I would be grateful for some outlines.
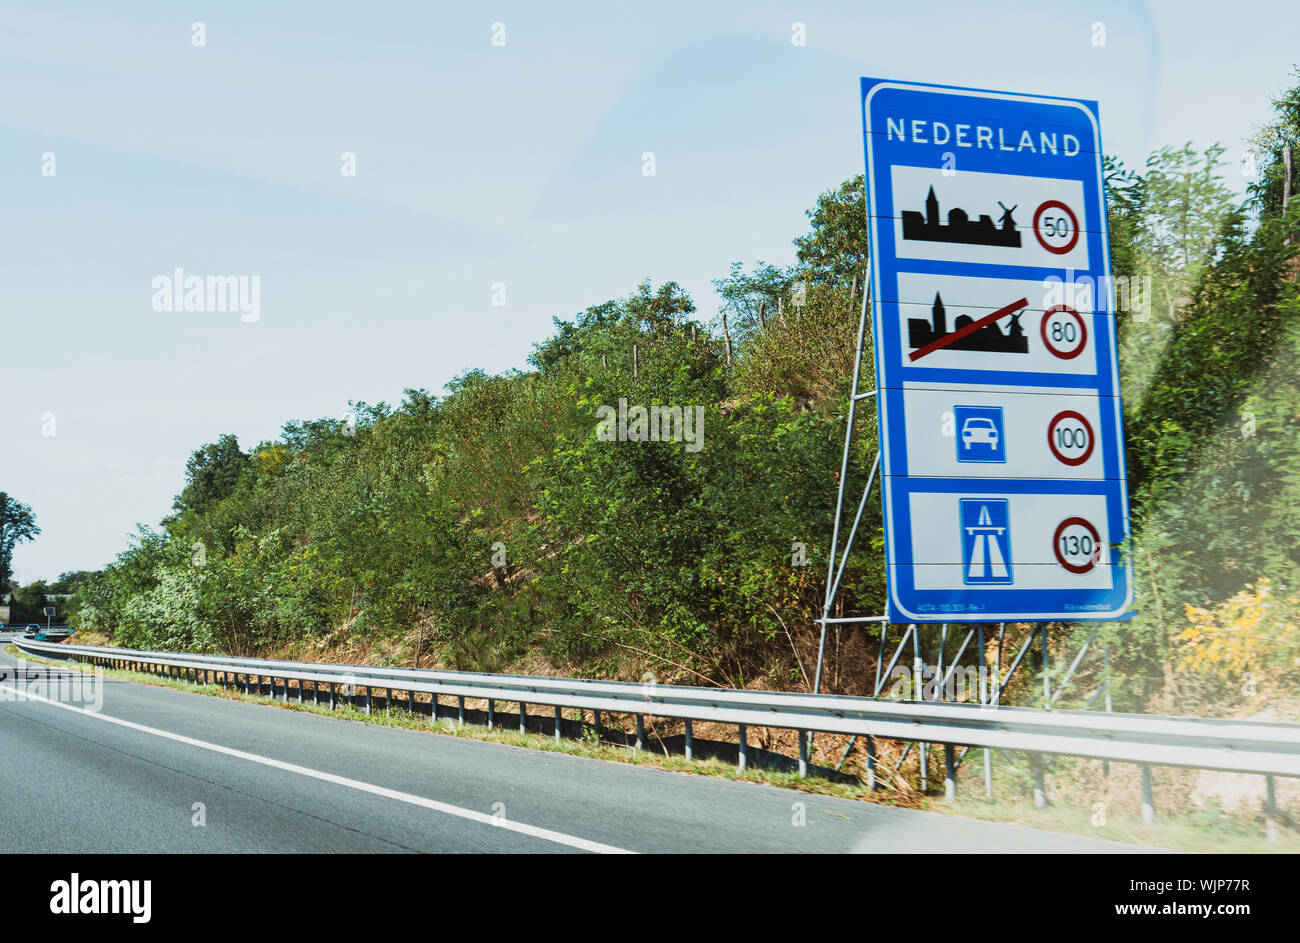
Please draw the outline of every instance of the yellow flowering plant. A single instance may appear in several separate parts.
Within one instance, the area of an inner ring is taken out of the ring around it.
[[[1190,625],[1174,637],[1180,645],[1179,667],[1199,673],[1213,673],[1224,679],[1240,677],[1244,672],[1269,668],[1300,669],[1300,598],[1275,596],[1269,578],[1263,576],[1214,608],[1186,607],[1186,617]]]

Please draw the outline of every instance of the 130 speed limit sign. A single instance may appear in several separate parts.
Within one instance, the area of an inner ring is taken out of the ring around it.
[[[1081,517],[1071,517],[1061,522],[1056,529],[1053,540],[1055,557],[1062,567],[1072,573],[1081,574],[1090,572],[1101,560],[1102,547],[1097,529],[1087,520]]]

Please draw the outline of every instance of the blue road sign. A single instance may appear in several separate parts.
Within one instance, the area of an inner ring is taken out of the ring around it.
[[[862,93],[874,333],[891,621],[929,622],[1129,618],[1132,576],[1123,549],[1129,530],[1112,289],[1097,107],[1095,102],[863,78]]]
[[[1005,499],[960,499],[961,534],[960,538],[963,551],[963,582],[967,585],[1014,584],[1013,578],[1009,512],[1009,501]]]
[[[1006,441],[1003,425],[1003,408],[999,406],[982,406],[954,405],[955,436],[957,443],[957,461],[963,463],[1006,463]]]

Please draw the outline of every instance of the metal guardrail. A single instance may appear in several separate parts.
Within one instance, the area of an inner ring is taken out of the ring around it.
[[[555,708],[555,737],[561,736],[560,709],[565,708],[636,716],[639,743],[644,740],[641,720],[647,715],[685,720],[688,757],[693,721],[739,726],[742,766],[746,763],[745,728],[756,725],[799,731],[801,771],[806,771],[807,731],[940,744],[953,745],[1074,756],[1118,762],[1300,777],[1300,725],[1275,723],[1077,711],[1054,711],[987,705],[722,689],[530,676],[296,662],[37,642],[19,638],[14,641],[23,652],[46,657],[69,658],[109,667],[138,668],[155,673],[229,685],[270,682],[271,697],[277,696],[276,679],[284,680],[279,696],[289,700],[289,681],[297,681],[297,700],[305,700],[307,683],[317,704],[325,689],[333,708],[340,693],[364,689],[367,712],[375,689],[406,692],[411,710],[416,708],[415,693],[430,694],[436,716],[438,696],[456,697],[463,721],[465,697],[489,701],[489,718],[495,701],[519,703],[522,726],[528,703]],[[956,777],[950,758],[947,776]]]

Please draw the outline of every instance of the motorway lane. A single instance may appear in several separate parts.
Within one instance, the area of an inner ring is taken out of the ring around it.
[[[0,826],[7,851],[79,852],[570,852],[587,850],[586,842],[634,852],[1127,852],[1152,850],[1087,838],[539,751],[493,743],[370,725],[123,681],[105,680],[101,715],[148,729],[106,722],[101,716],[11,694],[15,658],[0,652],[0,669],[11,673],[0,685]],[[495,815],[538,832],[528,835],[469,817]],[[193,825],[195,803],[201,803],[207,824]],[[151,730],[201,742],[177,742]],[[807,825],[795,826],[799,802]],[[61,671],[27,663],[27,670]]]

